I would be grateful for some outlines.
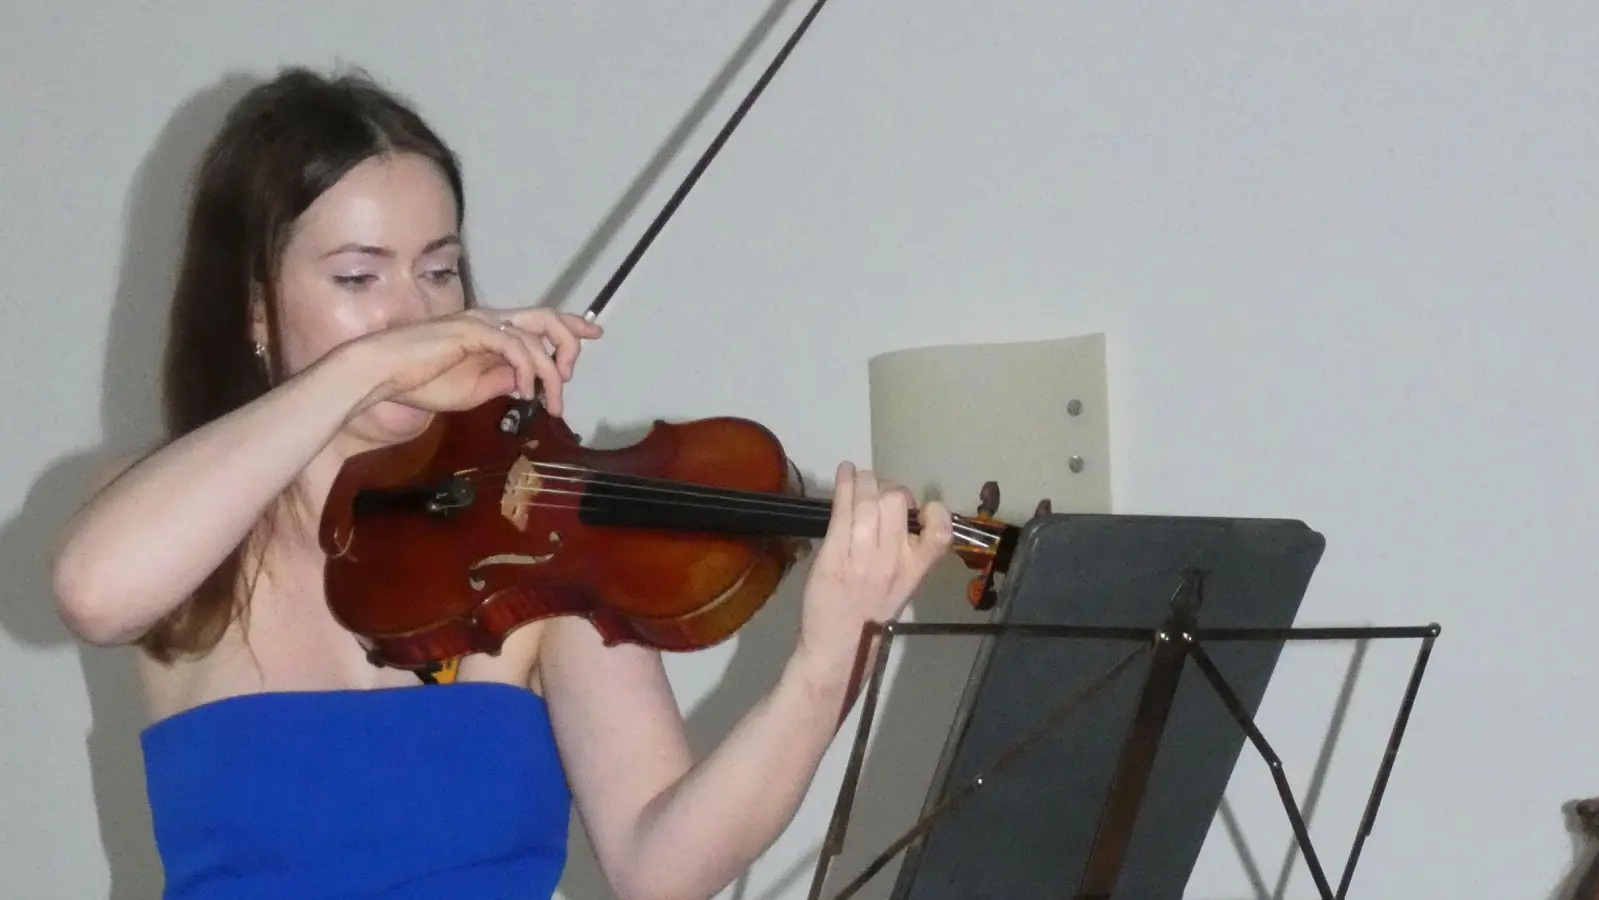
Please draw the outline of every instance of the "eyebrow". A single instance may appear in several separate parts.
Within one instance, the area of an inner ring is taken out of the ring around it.
[[[355,242],[350,242],[342,245],[324,254],[323,259],[347,252],[355,252],[384,257],[394,257],[394,252],[389,248]],[[433,252],[446,246],[459,246],[461,242],[459,236],[455,234],[450,234],[435,239],[431,241],[422,248],[423,255]]]

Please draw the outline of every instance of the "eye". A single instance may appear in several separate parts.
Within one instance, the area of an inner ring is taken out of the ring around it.
[[[458,271],[454,268],[445,268],[427,272],[425,277],[433,283],[442,285],[448,283],[453,280],[458,276]]]
[[[342,287],[351,288],[360,288],[368,285],[375,280],[376,276],[369,274],[359,274],[355,275],[333,275],[334,282]]]

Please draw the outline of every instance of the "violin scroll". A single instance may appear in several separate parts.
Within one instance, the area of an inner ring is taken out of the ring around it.
[[[997,601],[996,578],[1006,572],[1020,529],[1001,522],[996,517],[1000,502],[1000,490],[997,481],[989,480],[980,487],[974,523],[996,529],[997,539],[991,546],[957,548],[957,552],[969,566],[981,570],[968,584],[966,595],[969,603],[975,610],[984,611],[991,609]],[[1034,513],[1035,517],[1051,514],[1052,502],[1045,497],[1039,501]]]

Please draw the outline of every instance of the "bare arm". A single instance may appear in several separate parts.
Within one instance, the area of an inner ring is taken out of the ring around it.
[[[129,468],[98,493],[69,523],[61,538],[55,562],[54,587],[62,617],[80,638],[103,645],[135,639],[192,593],[247,533],[267,504],[285,489],[334,436],[377,386],[371,366],[357,362],[355,354],[336,353],[244,407],[193,432]]]
[[[800,642],[777,682],[707,758],[695,765],[658,653],[628,644],[605,649],[595,629],[583,618],[552,619],[540,649],[539,673],[576,802],[608,878],[621,900],[706,900],[725,887],[774,842],[798,809],[852,699],[854,665],[864,624],[893,617],[953,539],[948,511],[940,504],[928,504],[920,537],[906,535],[908,497],[899,491],[879,493],[869,472],[857,477],[844,465],[834,497],[832,521],[807,583]]]
[[[343,345],[257,400],[195,431],[135,465],[99,493],[67,526],[57,555],[53,585],[64,621],[83,639],[97,643],[123,643],[137,638],[189,596],[245,536],[266,506],[300,475],[353,417],[381,400],[391,399],[434,412],[467,409],[513,391],[529,397],[542,382],[552,414],[560,414],[561,384],[570,375],[579,350],[579,336],[598,337],[600,328],[547,308],[474,310],[370,334]],[[554,360],[542,350],[546,339],[558,348]]]
[[[801,803],[845,713],[852,657],[833,663],[796,652],[771,691],[751,709],[718,748],[696,766],[686,740],[682,720],[657,653],[627,644],[606,649],[589,623],[581,619],[551,620],[539,661],[544,689],[581,816],[605,872],[620,900],[686,900],[711,897],[738,877],[786,828]]]

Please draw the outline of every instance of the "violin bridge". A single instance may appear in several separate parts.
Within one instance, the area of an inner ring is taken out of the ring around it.
[[[542,489],[541,479],[534,463],[524,456],[519,456],[510,468],[503,488],[500,506],[501,513],[518,531],[526,532],[534,499]]]

